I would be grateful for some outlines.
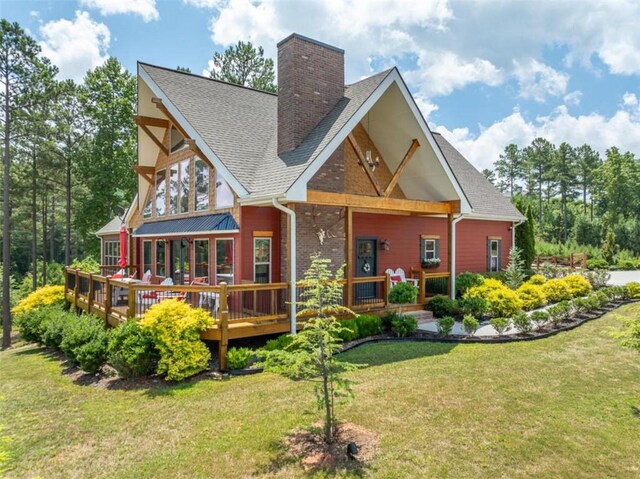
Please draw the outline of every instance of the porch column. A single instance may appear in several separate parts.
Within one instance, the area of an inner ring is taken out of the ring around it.
[[[455,224],[453,221],[453,214],[449,213],[447,217],[448,221],[448,267],[450,275],[449,278],[449,293],[451,298],[455,299],[455,230]]]
[[[351,207],[346,207],[345,222],[345,260],[346,292],[346,306],[351,309],[353,302],[352,271],[353,242],[353,212]]]

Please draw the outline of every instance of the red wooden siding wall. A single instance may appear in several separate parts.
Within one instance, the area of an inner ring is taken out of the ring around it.
[[[242,245],[242,257],[240,258],[241,268],[241,279],[247,281],[253,282],[254,278],[253,266],[254,260],[254,256],[253,244],[254,232],[272,232],[271,251],[271,282],[280,282],[280,211],[272,207],[256,207],[246,206],[241,208],[241,218],[240,233]]]
[[[508,265],[508,256],[512,241],[511,222],[503,221],[490,221],[482,220],[464,219],[456,224],[456,247],[457,251],[456,266],[457,274],[468,271],[475,272],[483,272],[487,271],[487,241],[489,236],[496,237],[501,237],[502,242],[501,257],[501,266],[503,270]]]

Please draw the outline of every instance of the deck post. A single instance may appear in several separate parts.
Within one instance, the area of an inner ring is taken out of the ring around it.
[[[92,312],[93,299],[94,293],[93,274],[89,272],[89,286],[87,302],[88,304],[88,313]]]
[[[74,296],[74,307],[76,308],[76,312],[78,312],[79,285],[79,269],[75,269],[75,275]]]
[[[220,318],[219,320],[220,336],[218,351],[219,370],[223,371],[227,369],[227,358],[226,358],[228,346],[228,320],[229,316],[227,295],[228,295],[226,282],[220,282]]]
[[[105,323],[108,327],[109,323],[109,316],[111,312],[112,306],[112,286],[110,280],[111,276],[106,276],[105,281],[105,295],[106,293],[105,302]]]
[[[68,278],[69,270],[68,266],[65,266],[64,269],[64,283],[65,299],[67,299],[68,287]]]
[[[419,281],[418,285],[419,289],[418,299],[419,303],[419,304],[423,305],[425,304],[426,294],[426,278],[424,270],[420,270]]]
[[[135,285],[128,283],[128,305],[127,318],[134,318],[136,315],[136,294]]]
[[[387,307],[389,303],[388,298],[391,288],[391,277],[389,273],[385,273],[385,278],[384,289],[385,289],[384,293],[384,297],[385,307]]]
[[[453,218],[453,214],[448,214],[448,226],[449,224],[448,233],[448,269],[450,273],[448,284],[448,293],[449,297],[454,289],[453,281],[455,281],[455,271],[452,270],[455,268],[454,252],[455,246],[454,244],[455,236],[454,230],[455,226]]]

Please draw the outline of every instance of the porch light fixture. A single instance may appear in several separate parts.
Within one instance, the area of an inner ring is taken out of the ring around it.
[[[380,157],[376,156],[375,161],[372,157],[372,152],[370,148],[365,151],[365,159],[368,165],[374,172],[377,165],[378,166],[380,162],[379,158]],[[367,133],[368,143],[371,142],[370,133],[370,122],[369,113],[367,113]]]
[[[389,251],[390,249],[390,244],[388,240],[384,239],[382,241],[381,239],[380,245],[381,249],[385,251]]]

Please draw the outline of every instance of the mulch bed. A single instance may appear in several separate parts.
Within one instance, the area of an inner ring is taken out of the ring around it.
[[[323,437],[322,424],[318,423],[308,430],[296,430],[284,439],[284,446],[288,455],[301,461],[305,470],[321,469],[328,470],[359,470],[371,462],[374,456],[379,442],[376,434],[366,428],[349,423],[342,423],[337,426],[333,444],[327,444]],[[348,457],[347,448],[350,443],[356,443],[358,453],[352,458]]]

